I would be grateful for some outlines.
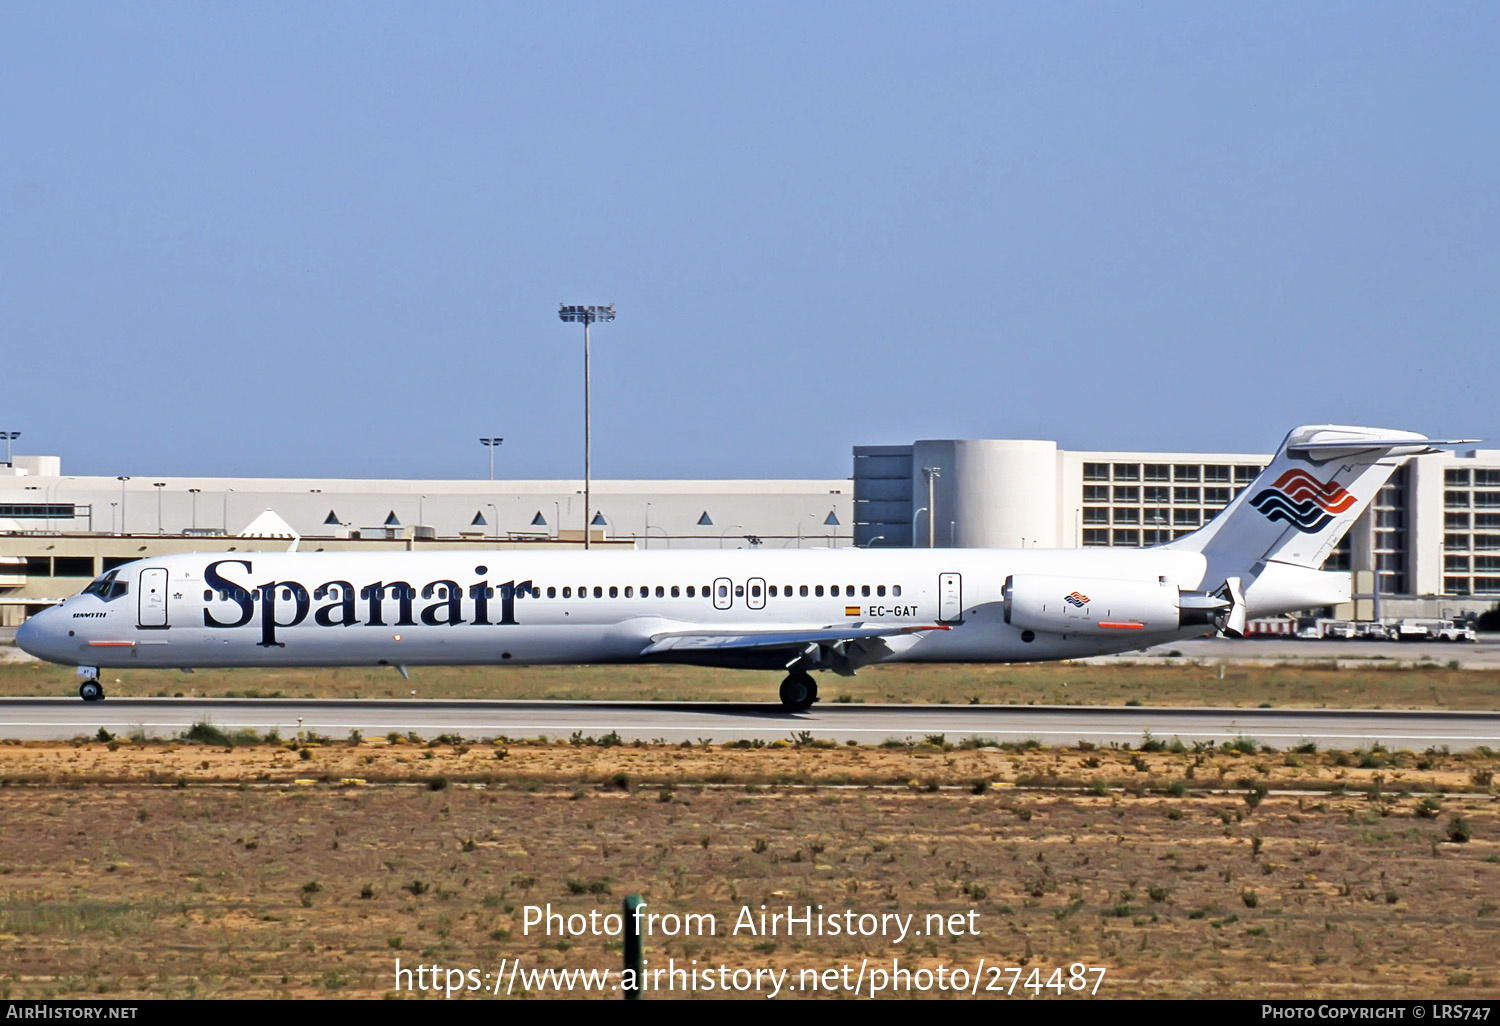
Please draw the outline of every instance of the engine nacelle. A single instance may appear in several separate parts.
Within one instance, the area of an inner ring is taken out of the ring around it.
[[[1068,576],[1014,575],[1006,579],[1003,592],[1005,621],[1018,629],[1060,634],[1125,636],[1173,631],[1189,623],[1209,620],[1196,609],[1183,610],[1178,586],[1153,580],[1090,579]]]

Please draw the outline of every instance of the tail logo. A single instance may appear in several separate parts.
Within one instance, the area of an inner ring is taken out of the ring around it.
[[[1075,591],[1064,597],[1064,601],[1076,607],[1081,608],[1090,601],[1089,597],[1075,590]]]
[[[1313,533],[1320,531],[1337,515],[1350,509],[1356,502],[1355,497],[1333,481],[1321,482],[1304,470],[1292,469],[1280,476],[1272,486],[1261,491],[1249,501],[1251,505],[1272,521],[1286,521],[1302,532]]]

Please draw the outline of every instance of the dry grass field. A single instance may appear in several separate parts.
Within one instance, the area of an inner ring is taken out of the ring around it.
[[[1200,665],[1158,658],[1132,665],[1082,663],[966,665],[894,664],[867,668],[854,678],[823,677],[820,683],[824,702],[1124,705],[1190,706],[1500,709],[1500,672],[1479,669],[1380,667],[1336,668],[1332,663],[1272,666]],[[205,670],[193,674],[155,670],[103,671],[110,696],[145,696],[378,698],[387,697],[456,698],[722,701],[775,702],[778,677],[772,673],[669,666],[413,668],[410,683],[390,669],[284,669]],[[77,695],[77,679],[70,668],[38,663],[0,664],[0,696]]]
[[[654,911],[716,915],[715,936],[649,938],[650,963],[791,971],[900,962],[909,968],[1004,966],[1050,973],[1077,963],[1107,968],[1101,996],[1486,997],[1500,996],[1500,814],[1494,753],[1265,752],[1244,741],[1231,748],[1150,751],[955,747],[942,738],[903,747],[616,745],[610,737],[568,743],[387,740],[232,745],[216,743],[0,743],[0,997],[377,997],[397,994],[395,964],[496,971],[620,966],[620,941],[609,936],[545,937],[524,929],[527,905],[574,913],[618,911],[622,896],[639,891]],[[979,932],[859,937],[733,935],[741,908],[838,912],[958,915]]]

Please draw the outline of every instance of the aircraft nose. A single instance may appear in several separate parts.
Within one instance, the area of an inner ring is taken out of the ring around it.
[[[64,615],[58,608],[48,608],[30,617],[17,628],[16,643],[24,651],[38,658],[54,662],[72,663],[77,661],[66,656],[66,632]]]

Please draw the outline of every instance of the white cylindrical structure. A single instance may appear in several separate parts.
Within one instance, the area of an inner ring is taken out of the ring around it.
[[[1056,442],[1029,440],[919,440],[913,449],[913,495],[927,495],[927,480],[920,467],[942,468],[934,489],[935,512],[921,515],[934,517],[936,546],[1014,548],[1058,546],[1058,455]],[[928,535],[926,523],[917,523],[915,534],[918,545],[925,545]]]

